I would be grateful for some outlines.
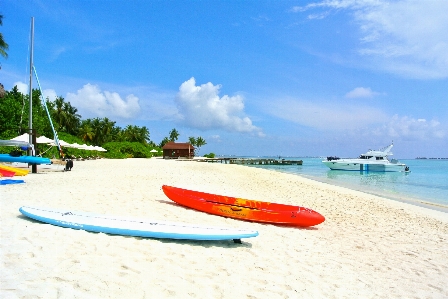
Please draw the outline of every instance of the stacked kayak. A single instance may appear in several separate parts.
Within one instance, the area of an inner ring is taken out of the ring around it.
[[[0,162],[20,162],[24,163],[41,164],[51,164],[51,163],[50,159],[41,157],[31,156],[12,156],[9,154],[0,154]]]
[[[0,168],[0,177],[12,177],[16,174],[15,173],[14,171],[5,170]]]
[[[5,185],[16,184],[25,183],[24,180],[19,180],[7,179],[3,179],[1,180],[0,181],[0,185]]]
[[[251,221],[305,227],[317,225],[325,221],[325,217],[315,211],[304,207],[288,205],[238,198],[219,195],[195,191],[164,185],[161,187],[166,196],[178,204],[204,212],[221,216]]]
[[[7,166],[2,164],[0,164],[0,173],[4,173],[2,172],[9,173],[14,173],[15,176],[24,176],[28,174],[29,172],[29,170],[27,169],[22,169],[14,167]],[[8,175],[3,175],[6,176]]]

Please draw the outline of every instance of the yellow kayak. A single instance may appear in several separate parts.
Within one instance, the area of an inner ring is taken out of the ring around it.
[[[28,169],[24,169],[18,168],[7,166],[3,164],[0,164],[0,169],[3,169],[9,171],[15,172],[15,175],[18,176],[24,176],[28,174],[29,172],[29,170]]]

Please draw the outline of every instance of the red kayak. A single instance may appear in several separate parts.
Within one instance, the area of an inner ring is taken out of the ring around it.
[[[233,218],[251,221],[269,223],[280,224],[304,227],[317,225],[325,221],[325,217],[315,211],[303,207],[280,204],[225,196],[189,190],[163,185],[162,188],[167,197],[179,204],[188,207],[204,212],[217,215]]]
[[[5,169],[1,169],[0,167],[0,178],[1,176],[6,177],[13,177],[16,173],[14,171],[10,171]]]

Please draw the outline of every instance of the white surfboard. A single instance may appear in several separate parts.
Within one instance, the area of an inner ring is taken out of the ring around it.
[[[58,226],[94,232],[99,232],[118,235],[157,238],[200,240],[233,240],[240,244],[240,239],[254,237],[258,235],[258,231],[224,228],[210,227],[192,224],[169,222],[136,218],[114,216],[88,213],[69,210],[58,210],[50,208],[46,208],[22,206],[19,210],[22,214],[30,218],[46,223]]]

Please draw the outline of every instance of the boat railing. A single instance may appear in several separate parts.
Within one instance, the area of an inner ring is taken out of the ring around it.
[[[331,156],[329,157],[327,157],[327,161],[337,160],[341,159],[339,157],[333,156],[335,157]]]

